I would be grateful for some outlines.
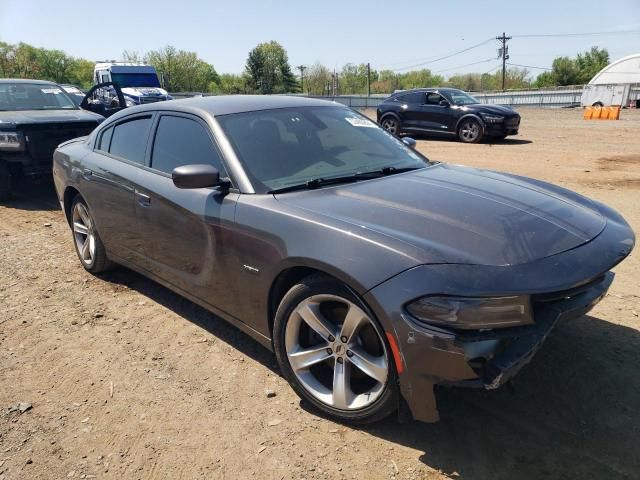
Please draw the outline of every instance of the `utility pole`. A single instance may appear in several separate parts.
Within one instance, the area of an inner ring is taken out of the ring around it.
[[[304,95],[304,72],[307,68],[307,67],[303,65],[299,65],[299,66],[295,67],[300,70],[301,84],[301,91]]]
[[[367,93],[369,97],[371,94],[371,90],[370,73],[371,75],[370,68],[370,63],[367,63]]]
[[[502,47],[499,50],[499,57],[502,56],[502,91],[505,91],[505,78],[506,60],[509,59],[507,43],[508,40],[512,39],[512,37],[507,37],[504,31],[502,37],[496,37],[496,39],[502,43]]]

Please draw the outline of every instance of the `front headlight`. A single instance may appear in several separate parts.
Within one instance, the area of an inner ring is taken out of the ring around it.
[[[488,123],[500,123],[504,121],[504,117],[502,116],[483,113],[480,114],[484,121]]]
[[[0,131],[0,150],[5,151],[23,151],[25,147],[24,137],[21,132],[4,132]]]
[[[428,296],[419,299],[407,305],[407,311],[419,321],[431,324],[446,326],[459,329],[488,329],[527,325],[534,323],[529,296],[487,297],[462,297]]]

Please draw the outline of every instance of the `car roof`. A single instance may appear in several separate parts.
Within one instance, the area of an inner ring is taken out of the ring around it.
[[[133,108],[138,112],[160,110],[191,111],[197,110],[206,112],[213,116],[281,108],[325,106],[335,106],[344,107],[344,105],[334,102],[291,95],[222,95],[215,96],[198,97],[148,104],[125,109],[133,113]]]
[[[425,88],[420,88],[405,90],[398,92],[393,95],[394,96],[410,93],[419,92],[458,92],[462,90],[456,88],[446,87],[429,87]]]
[[[53,85],[57,85],[56,83],[49,81],[44,80],[24,79],[20,79],[2,78],[4,79],[0,79],[0,84],[13,83],[30,84]]]

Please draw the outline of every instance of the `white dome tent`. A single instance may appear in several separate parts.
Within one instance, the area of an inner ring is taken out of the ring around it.
[[[627,56],[613,62],[608,65],[595,75],[588,84],[584,88],[581,102],[582,106],[605,106],[609,105],[634,106],[640,97],[640,53]]]

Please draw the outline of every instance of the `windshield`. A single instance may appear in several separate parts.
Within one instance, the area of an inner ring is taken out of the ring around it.
[[[111,73],[112,81],[116,83],[121,87],[160,87],[157,75],[153,73]]]
[[[51,84],[10,83],[0,83],[0,111],[39,110],[76,109],[76,105],[59,85]]]
[[[402,142],[365,117],[347,108],[331,107],[302,107],[267,110],[225,115],[216,117],[234,148],[257,192],[264,193],[320,179],[326,180],[338,177],[349,176],[391,168],[399,170],[425,167],[427,160],[408,147]]]
[[[453,104],[456,105],[469,105],[478,104],[481,102],[472,96],[462,91],[451,91],[446,93],[450,94],[449,95]]]

